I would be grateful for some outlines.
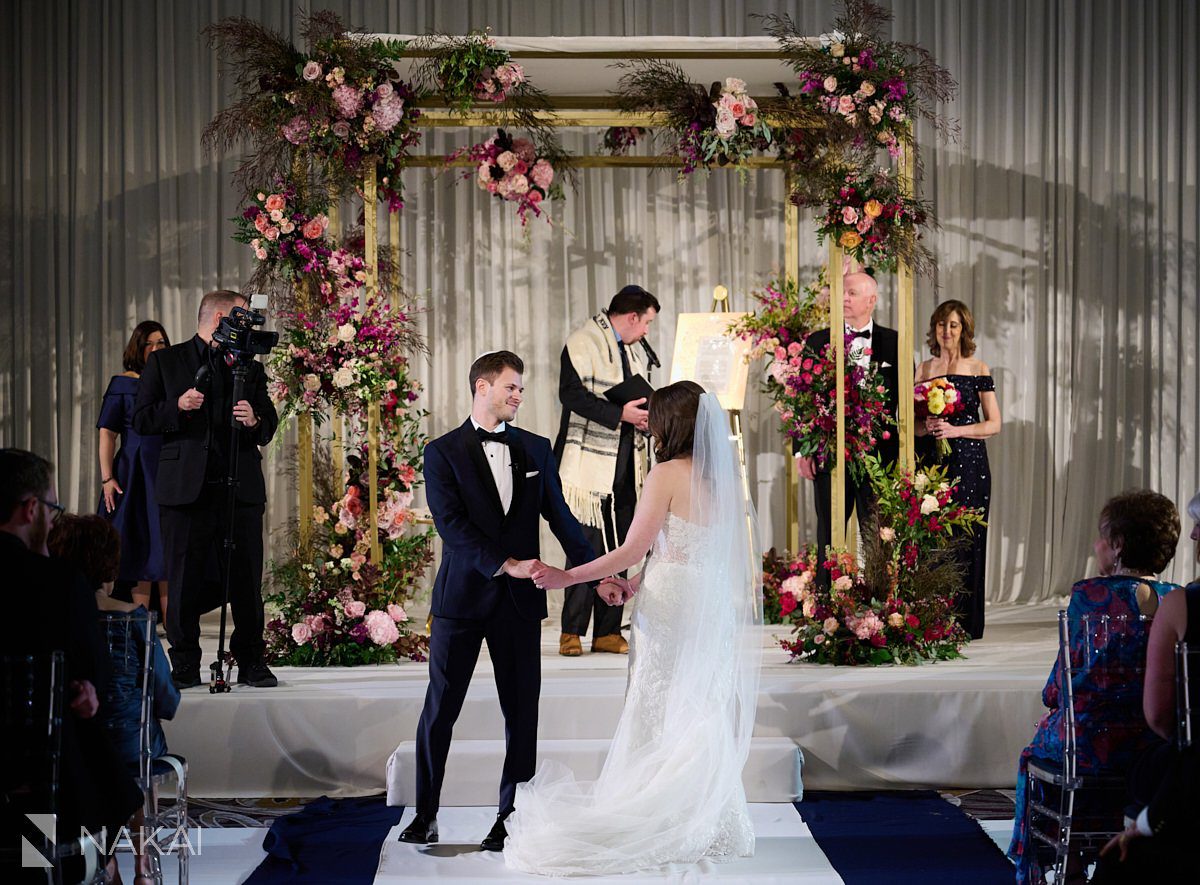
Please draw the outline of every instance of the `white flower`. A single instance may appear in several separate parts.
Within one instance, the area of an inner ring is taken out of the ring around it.
[[[923,472],[918,472],[913,479],[913,486],[916,491],[922,491],[929,483],[929,477]]]
[[[894,541],[896,537],[895,529],[886,526],[879,529],[879,533],[881,540],[889,543]]]
[[[356,337],[357,331],[355,327],[351,324],[347,323],[339,327],[337,331],[338,340],[344,343],[352,341]]]
[[[304,376],[303,383],[304,389],[310,391],[316,391],[320,389],[321,385],[320,378],[314,374],[308,374]]]
[[[348,387],[354,383],[354,373],[349,367],[343,366],[334,373],[332,379],[334,385],[338,388],[344,388]]]
[[[843,575],[833,582],[833,588],[840,591],[845,591],[850,589],[853,584],[853,579],[847,575]]]
[[[834,617],[826,617],[822,625],[823,632],[830,635],[835,633],[839,626],[838,620]]]
[[[717,104],[716,122],[715,126],[717,134],[722,138],[726,139],[733,135],[736,130],[737,125],[735,116],[727,106]]]
[[[728,77],[725,82],[725,91],[732,93],[745,93],[747,89],[747,85],[744,80],[733,77]]]
[[[927,515],[939,509],[940,506],[936,497],[932,495],[925,495],[922,500],[920,510],[922,515]]]

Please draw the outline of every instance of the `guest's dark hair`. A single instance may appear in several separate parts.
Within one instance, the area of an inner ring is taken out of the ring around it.
[[[45,459],[31,452],[15,448],[5,448],[0,451],[0,518],[7,522],[21,502],[35,496],[41,496],[47,493],[51,487],[54,470],[53,465]]]
[[[115,527],[107,520],[97,514],[64,514],[54,523],[47,540],[47,545],[52,556],[69,562],[86,577],[92,589],[99,589],[102,584],[117,580],[120,558],[120,537]]]
[[[1108,500],[1100,513],[1100,531],[1114,548],[1119,549],[1120,564],[1141,574],[1158,574],[1166,568],[1175,553],[1181,529],[1180,519],[1174,504],[1167,497],[1149,490],[1139,489],[1124,492]]]
[[[955,299],[951,299],[943,302],[937,306],[931,317],[927,338],[927,343],[933,356],[940,356],[941,349],[938,340],[936,327],[939,323],[949,320],[951,313],[958,313],[961,323],[960,354],[965,357],[972,356],[976,350],[975,337],[975,325],[972,313],[965,303]]]
[[[692,456],[696,421],[700,397],[705,391],[698,383],[684,380],[656,390],[650,397],[648,422],[649,430],[655,442],[655,455],[657,462],[661,463],[675,458]]]
[[[478,380],[482,379],[492,384],[505,368],[511,368],[519,374],[524,374],[524,363],[516,354],[506,350],[502,350],[485,354],[479,357],[472,363],[469,374],[469,384],[472,397],[474,397]]]
[[[140,323],[135,327],[123,354],[123,366],[125,370],[140,373],[144,370],[146,362],[145,350],[151,335],[157,332],[161,333],[166,346],[170,346],[170,340],[164,327],[156,321],[148,320]]]
[[[627,285],[615,294],[611,300],[608,309],[609,315],[620,315],[634,313],[640,316],[652,308],[657,312],[661,311],[661,306],[656,297],[639,286],[633,285]]]

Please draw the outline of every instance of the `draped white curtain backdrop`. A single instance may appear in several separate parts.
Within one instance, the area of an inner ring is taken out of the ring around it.
[[[1097,512],[1107,496],[1131,486],[1154,487],[1183,506],[1198,486],[1200,383],[1196,359],[1199,210],[1197,205],[1198,13],[1191,0],[884,0],[895,13],[893,36],[926,46],[960,81],[959,99],[945,110],[962,122],[958,142],[940,143],[925,129],[922,193],[934,202],[943,228],[928,239],[940,262],[939,279],[918,282],[918,341],[937,301],[957,296],[975,310],[980,357],[992,365],[1006,424],[989,446],[994,479],[988,594],[993,601],[1036,601],[1061,594],[1089,569]],[[218,286],[240,287],[251,271],[252,255],[229,237],[238,202],[229,182],[237,157],[208,157],[199,145],[202,128],[228,101],[228,84],[198,33],[208,23],[239,13],[294,35],[304,8],[334,8],[354,27],[390,33],[461,32],[490,25],[499,34],[740,36],[762,33],[751,13],[788,12],[807,33],[817,34],[833,20],[830,2],[515,2],[233,2],[179,3],[12,0],[1,8],[0,275],[6,306],[0,325],[0,443],[34,448],[58,463],[60,495],[73,510],[93,509],[99,492],[94,419],[131,327],[146,317],[162,320],[175,342],[191,336],[198,296]],[[713,285],[728,285],[735,310],[782,260],[782,175],[764,170],[742,182],[726,171],[677,184],[669,171],[581,170],[578,191],[551,207],[556,227],[535,220],[527,247],[509,209],[467,183],[413,169],[401,227],[407,288],[423,298],[431,355],[420,367],[433,436],[462,421],[468,407],[465,371],[476,353],[506,345],[528,360],[522,426],[552,436],[558,424],[557,367],[564,336],[627,282],[642,283],[665,304],[651,340],[668,366],[676,314],[709,309]],[[784,544],[784,456],[767,403],[755,392],[745,414],[750,467],[765,538]],[[273,529],[295,516],[293,433],[267,458]],[[1185,530],[1170,577],[1190,580],[1197,571]],[[424,142],[430,152],[467,144],[466,133],[434,132]],[[893,282],[886,282],[878,319],[893,323]],[[814,265],[822,254],[805,226],[801,259]],[[804,490],[802,537],[812,537],[811,501]],[[567,133],[567,147],[582,148],[579,133]]]

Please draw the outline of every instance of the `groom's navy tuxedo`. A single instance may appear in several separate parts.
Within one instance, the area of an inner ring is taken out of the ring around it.
[[[512,811],[516,785],[534,774],[540,680],[540,623],[547,615],[545,591],[537,589],[531,581],[497,573],[508,558],[523,560],[540,557],[539,520],[544,516],[573,564],[593,560],[593,549],[564,501],[549,440],[509,425],[506,432],[513,476],[511,504],[506,512],[475,428],[469,418],[462,426],[429,443],[425,450],[424,467],[427,500],[444,547],[433,590],[430,644],[430,682],[417,731],[416,812],[436,815],[453,726],[460,712],[483,640],[487,641],[505,724],[507,746],[499,797],[500,813]]]

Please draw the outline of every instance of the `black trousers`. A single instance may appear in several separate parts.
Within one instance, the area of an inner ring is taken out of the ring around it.
[[[541,622],[521,616],[506,593],[490,618],[484,619],[459,619],[433,616],[429,644],[429,684],[416,734],[416,812],[431,815],[437,814],[454,724],[460,714],[482,644],[486,640],[493,665],[498,698],[505,723],[506,753],[501,777],[498,805],[501,815],[513,811],[516,785],[529,780],[535,773],[538,711],[541,677],[540,644]]]
[[[183,507],[160,506],[160,520],[169,584],[169,599],[166,631],[174,668],[198,666],[201,658],[200,635],[200,615],[211,607],[205,604],[207,578],[214,556],[218,561],[218,570],[223,580],[225,565],[224,541],[228,519],[224,485],[207,485],[197,502]],[[230,576],[230,603],[234,628],[227,645],[241,667],[261,661],[264,653],[264,615],[261,587],[263,564],[263,504],[239,504],[235,509],[233,523],[234,546]]]
[[[829,587],[829,575],[823,564],[826,556],[826,548],[832,543],[832,474],[828,472],[818,472],[814,478],[817,524],[817,548],[818,559],[817,580],[820,587]],[[847,522],[853,512],[857,512],[860,525],[869,519],[874,503],[874,499],[869,481],[865,477],[861,484],[855,481],[848,467],[844,472],[845,487],[846,515]]]
[[[623,606],[611,606],[601,599],[596,591],[599,581],[572,585],[565,588],[562,615],[562,632],[577,635],[587,634],[589,622],[594,613],[593,638],[619,633],[623,614]],[[611,515],[604,530],[589,526],[581,526],[597,558],[623,543],[632,520],[637,500],[630,495],[623,494],[619,504],[614,509],[611,497],[605,504],[606,513]],[[567,567],[571,567],[575,564],[568,560]]]

